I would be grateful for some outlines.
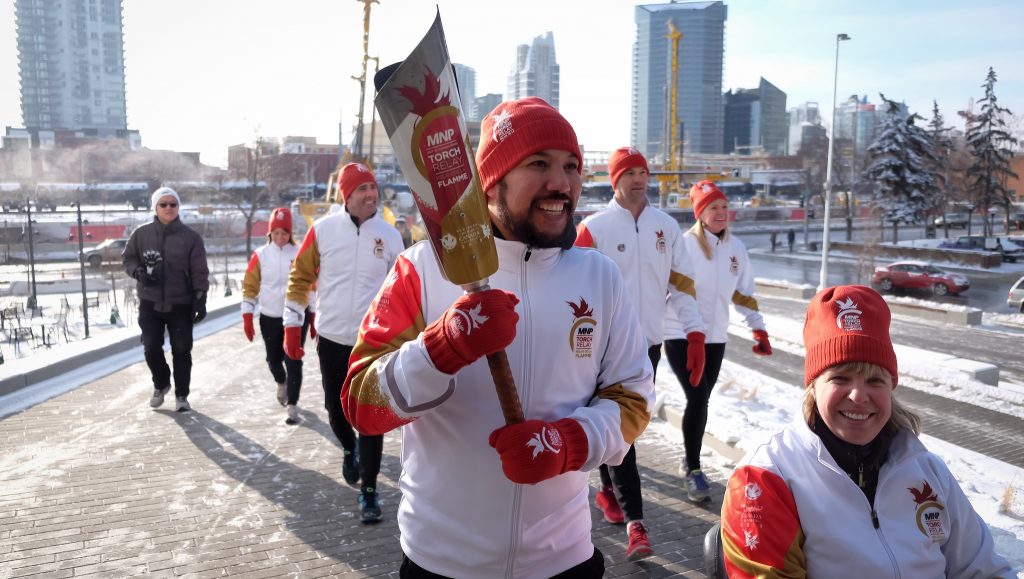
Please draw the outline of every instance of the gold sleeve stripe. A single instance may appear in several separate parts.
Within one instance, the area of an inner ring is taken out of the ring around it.
[[[650,420],[650,415],[647,409],[647,402],[641,395],[625,388],[620,383],[598,391],[598,397],[605,400],[611,400],[620,406],[620,428],[623,438],[627,443],[632,444],[644,431]]]
[[[304,306],[308,304],[310,288],[317,282],[320,265],[320,255],[314,227],[306,235],[291,268],[286,296],[288,301]]]
[[[243,278],[243,298],[248,299],[254,299],[259,295],[261,284],[261,269],[259,266],[259,258],[255,252],[248,265]]]
[[[669,281],[670,285],[680,292],[687,294],[696,299],[695,283],[694,280],[684,275],[674,271],[670,271]]]
[[[745,296],[737,291],[734,291],[732,298],[732,302],[737,305],[754,311],[758,311],[758,305],[756,299],[750,296]]]

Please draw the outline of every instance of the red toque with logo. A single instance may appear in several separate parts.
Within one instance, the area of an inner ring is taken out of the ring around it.
[[[364,183],[376,183],[375,177],[372,171],[364,165],[360,163],[350,163],[345,165],[339,173],[337,182],[339,191],[341,192],[343,203],[347,203],[348,198],[354,190]]]
[[[546,149],[566,150],[576,156],[580,163],[578,171],[582,174],[582,158],[576,133],[561,113],[541,99],[534,96],[501,103],[482,120],[480,144],[476,154],[477,167],[483,191],[487,191],[528,156]]]
[[[693,207],[695,217],[699,218],[702,211],[710,204],[714,201],[719,199],[727,201],[727,198],[714,182],[707,180],[702,180],[693,185],[690,190],[690,197]]]
[[[292,216],[290,210],[284,207],[278,207],[273,210],[271,214],[267,230],[271,232],[276,229],[285,229],[290,235],[292,232]]]
[[[648,166],[645,157],[635,148],[630,146],[617,149],[613,152],[609,160],[608,169],[611,184],[614,189],[618,180],[622,173],[632,168],[641,168],[649,172]]]
[[[826,288],[815,295],[808,307],[803,334],[806,352],[805,365],[805,385],[809,384],[829,367],[850,362],[865,362],[877,365],[890,372],[894,388],[898,378],[898,367],[895,353],[889,333],[891,315],[888,305],[876,291],[866,286],[852,285]]]

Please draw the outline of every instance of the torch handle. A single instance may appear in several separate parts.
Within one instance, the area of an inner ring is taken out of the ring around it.
[[[505,350],[487,356],[488,363],[494,382],[501,409],[507,425],[522,423],[525,419],[514,380]]]
[[[506,352],[503,350],[486,356],[506,425],[510,425],[524,422],[525,418],[520,401],[512,372],[508,360]],[[490,290],[487,278],[476,282],[462,285],[463,290],[469,293]]]

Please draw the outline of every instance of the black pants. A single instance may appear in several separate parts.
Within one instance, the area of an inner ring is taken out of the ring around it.
[[[320,364],[326,409],[332,430],[345,450],[353,451],[358,443],[361,485],[367,487],[376,487],[376,480],[379,473],[383,450],[383,435],[357,437],[354,430],[344,415],[341,403],[341,393],[347,373],[349,361],[353,347],[334,342],[320,335],[317,339],[317,348]]]
[[[155,302],[143,300],[139,304],[138,322],[141,330],[141,342],[144,347],[145,360],[151,372],[154,389],[162,388],[171,384],[171,370],[166,361],[163,349],[165,331],[169,336],[172,356],[175,397],[187,397],[190,392],[190,378],[192,363],[191,353],[193,342],[194,313],[192,304],[175,304],[169,312],[155,311]]]
[[[725,351],[726,343],[705,343],[705,365],[704,372],[697,387],[691,386],[689,380],[690,372],[686,369],[687,339],[671,339],[665,341],[665,351],[670,366],[681,385],[687,400],[682,423],[682,430],[687,468],[695,470],[700,468],[700,454],[702,446],[702,438],[706,427],[710,395],[719,375]]]
[[[595,547],[593,556],[586,561],[554,576],[554,579],[594,579],[603,577],[605,569],[603,554]],[[426,570],[416,564],[406,556],[403,555],[403,559],[398,575],[402,579],[447,579],[446,577]]]
[[[301,389],[303,360],[294,360],[285,355],[283,346],[284,338],[283,318],[277,317],[272,317],[261,314],[259,320],[260,332],[265,344],[266,360],[270,371],[275,381],[279,384],[283,383],[287,384],[287,404],[294,405],[298,403]],[[305,345],[309,321],[307,310],[301,333],[301,346]]]
[[[643,509],[641,493],[641,482],[636,462],[635,446],[631,445],[621,464],[617,466],[600,465],[599,470],[601,482],[604,487],[612,487],[615,491],[616,498],[628,521],[643,519]],[[648,352],[656,377],[657,368],[661,358],[661,344],[649,347]]]

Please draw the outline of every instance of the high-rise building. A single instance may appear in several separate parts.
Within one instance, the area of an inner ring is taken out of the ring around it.
[[[516,62],[508,77],[506,100],[513,100],[530,96],[540,97],[557,109],[559,105],[559,79],[560,71],[556,56],[553,35],[550,31],[542,35],[535,37],[530,45],[522,44],[517,47]]]
[[[16,0],[16,13],[23,122],[26,128],[40,130],[69,129],[96,136],[119,136],[127,132],[122,11],[122,0]]]
[[[463,113],[467,120],[473,120],[476,116],[475,110],[476,88],[476,70],[463,64],[454,63],[453,67],[457,80],[459,97]]]
[[[725,93],[724,132],[724,152],[747,154],[757,151],[771,155],[784,155],[787,131],[785,105],[786,97],[785,93],[761,77],[758,89],[739,89]]]
[[[814,102],[806,102],[802,104],[789,109],[789,128],[788,155],[795,155],[799,153],[803,140],[805,132],[804,128],[805,124],[812,125],[821,125],[821,117],[818,103]]]
[[[665,160],[669,135],[668,88],[673,76],[670,39],[666,38],[669,20],[681,34],[675,83],[677,90],[677,140],[682,143],[683,153],[721,153],[724,139],[724,112],[722,86],[724,51],[724,30],[728,9],[722,1],[674,2],[662,4],[638,5],[635,10],[637,33],[633,51],[631,126],[631,143],[649,158]]]
[[[485,116],[499,105],[502,101],[502,95],[497,93],[489,93],[487,94],[476,98],[474,106],[475,116],[470,119],[473,121],[481,122],[484,116]]]

